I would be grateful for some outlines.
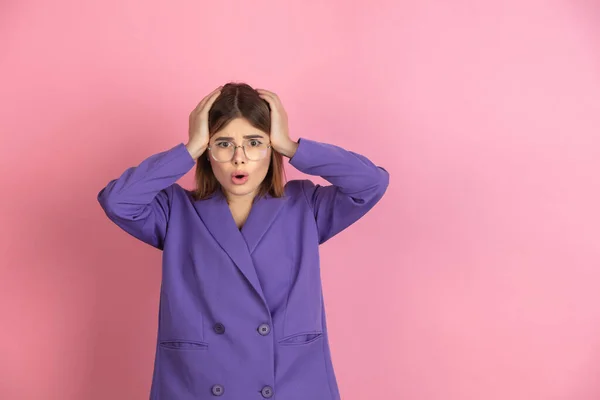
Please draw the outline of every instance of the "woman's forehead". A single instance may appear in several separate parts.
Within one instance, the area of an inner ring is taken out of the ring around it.
[[[238,118],[231,121],[223,128],[214,134],[214,139],[221,138],[227,138],[235,140],[239,140],[255,138],[266,138],[268,135],[259,129],[256,128],[249,123],[243,119]]]

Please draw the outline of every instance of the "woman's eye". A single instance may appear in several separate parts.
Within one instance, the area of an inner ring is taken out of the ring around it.
[[[232,143],[228,142],[219,142],[217,145],[219,147],[226,148]]]
[[[255,147],[260,145],[261,143],[260,141],[256,140],[252,140],[249,142],[250,146]]]

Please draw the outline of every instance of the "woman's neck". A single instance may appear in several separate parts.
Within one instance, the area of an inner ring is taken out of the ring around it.
[[[247,219],[251,209],[255,195],[256,194],[252,193],[251,194],[239,196],[227,195],[227,202],[233,217],[238,229],[241,229]]]

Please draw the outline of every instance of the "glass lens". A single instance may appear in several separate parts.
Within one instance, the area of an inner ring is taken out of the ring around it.
[[[214,144],[211,148],[211,152],[215,160],[222,162],[230,161],[232,159],[234,152],[234,144],[230,142],[220,142]]]
[[[268,145],[257,139],[248,139],[243,142],[243,150],[247,159],[254,161],[262,160],[266,156],[268,149]],[[211,152],[214,159],[220,162],[225,162],[230,161],[233,159],[236,148],[234,142],[218,142],[211,146]]]
[[[265,157],[268,148],[266,144],[260,140],[256,139],[251,139],[244,142],[244,149],[246,156],[249,160],[259,160]]]

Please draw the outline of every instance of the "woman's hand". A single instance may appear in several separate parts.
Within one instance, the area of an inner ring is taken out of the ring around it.
[[[204,97],[191,113],[189,119],[189,140],[186,146],[193,158],[196,159],[202,155],[208,146],[210,137],[209,136],[208,117],[209,111],[217,97],[221,94],[222,85]]]
[[[270,139],[273,149],[285,156],[289,158],[293,157],[298,147],[298,143],[291,140],[289,136],[288,120],[286,112],[279,98],[275,93],[262,89],[256,89],[259,94],[259,96],[269,103],[271,111],[271,126]]]

